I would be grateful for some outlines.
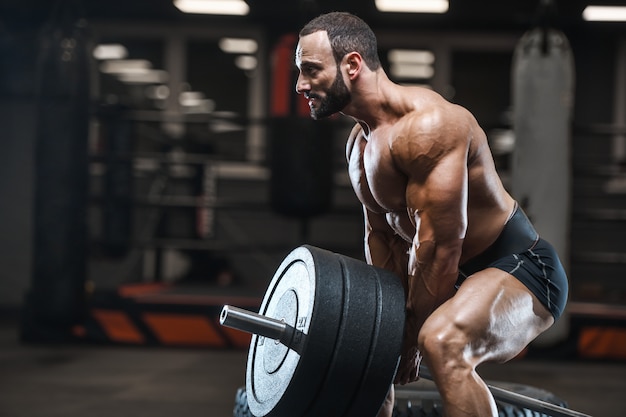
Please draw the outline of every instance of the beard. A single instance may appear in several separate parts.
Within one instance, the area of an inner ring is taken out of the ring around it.
[[[325,91],[325,96],[321,97],[312,93],[311,97],[319,99],[319,107],[317,108],[312,107],[310,110],[311,117],[315,120],[322,119],[330,116],[343,110],[349,103],[351,99],[350,93],[343,79],[341,72],[337,69],[337,76],[330,88]]]

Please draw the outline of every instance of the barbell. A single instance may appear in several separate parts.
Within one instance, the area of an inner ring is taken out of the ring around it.
[[[404,328],[405,310],[404,290],[400,279],[389,271],[369,265],[364,262],[309,245],[304,245],[295,249],[284,259],[271,280],[258,313],[227,305],[222,308],[220,323],[252,334],[246,372],[246,391],[250,410],[256,417],[303,417],[307,416],[344,417],[372,417],[377,414],[393,381],[398,366]],[[557,405],[488,385],[494,399],[556,417],[586,417],[590,416]],[[432,380],[428,368],[420,366],[420,377]]]

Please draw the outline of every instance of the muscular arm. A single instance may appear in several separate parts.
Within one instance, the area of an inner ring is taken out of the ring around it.
[[[408,265],[408,287],[406,304],[407,310],[403,356],[396,379],[400,383],[407,383],[417,378],[417,363],[418,359],[417,342],[419,331],[430,314],[442,303],[453,295],[467,222],[468,175],[467,168],[467,143],[459,140],[458,145],[453,142],[446,147],[445,143],[438,149],[439,143],[435,142],[426,156],[418,150],[412,149],[410,143],[402,150],[401,157],[396,159],[400,169],[407,175],[408,179],[406,200],[409,213],[413,218],[416,232],[409,250]]]
[[[418,330],[431,312],[453,294],[458,274],[458,266],[467,224],[466,206],[467,202],[467,173],[465,161],[462,151],[458,150],[445,158],[436,166],[423,185],[410,184],[407,191],[407,203],[413,215],[416,226],[416,233],[409,251],[408,268],[408,279],[407,314],[414,320],[414,324]]]
[[[384,214],[375,213],[364,207],[365,231],[365,256],[368,263],[391,271],[401,278],[406,292],[407,284],[405,278],[407,274],[409,244],[391,229]]]

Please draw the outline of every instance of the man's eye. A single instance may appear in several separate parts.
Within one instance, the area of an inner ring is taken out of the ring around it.
[[[320,71],[316,68],[312,67],[308,67],[305,69],[305,73],[308,75],[314,75],[318,73]]]

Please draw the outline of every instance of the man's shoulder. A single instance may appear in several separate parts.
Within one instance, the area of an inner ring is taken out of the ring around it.
[[[436,92],[423,88],[408,89],[404,98],[406,111],[399,119],[396,127],[400,137],[407,138],[418,138],[422,140],[433,140],[458,139],[458,135],[463,135],[474,126],[475,120],[472,114],[463,107],[447,100]]]
[[[433,105],[429,104],[420,106],[408,112],[398,119],[390,131],[389,139],[391,147],[399,145],[410,145],[414,147],[430,149],[434,146],[437,147],[451,141],[453,143],[458,141],[457,135],[461,133],[464,129],[461,119],[457,116],[455,111],[444,106]]]
[[[407,112],[395,123],[391,133],[388,138],[392,157],[401,165],[419,160],[433,164],[456,149],[462,148],[466,149],[474,128],[473,118],[469,112],[462,107],[449,102],[437,95],[432,95],[431,97],[417,98],[414,108]]]

